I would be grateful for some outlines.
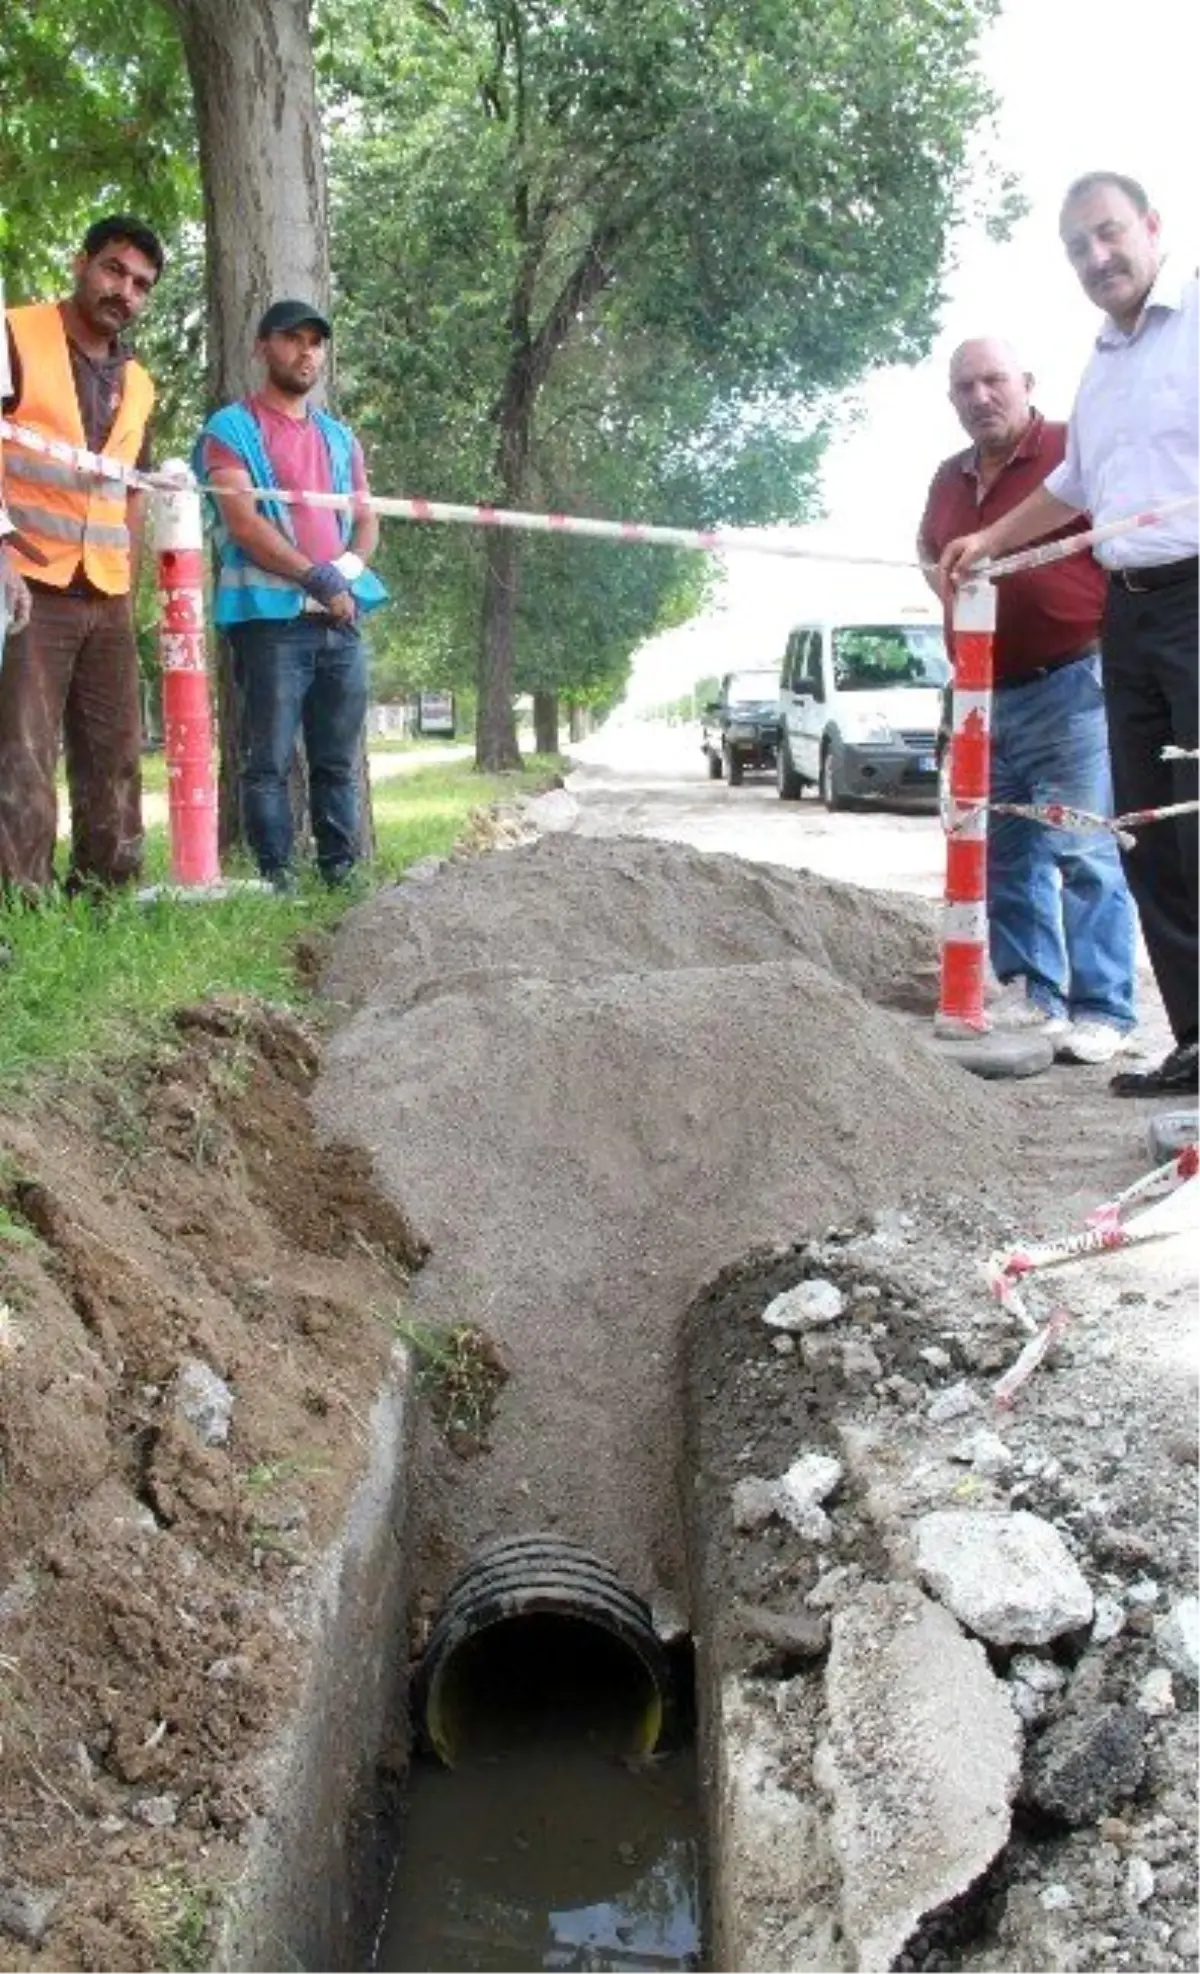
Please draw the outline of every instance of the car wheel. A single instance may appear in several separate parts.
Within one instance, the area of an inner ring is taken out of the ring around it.
[[[833,745],[827,742],[822,750],[820,769],[820,795],[825,808],[832,813],[843,811],[849,807],[849,799],[842,786],[836,763]]]
[[[727,750],[725,759],[726,777],[729,785],[733,787],[742,785],[744,778],[744,764],[741,759],[732,752]]]
[[[782,800],[799,800],[803,793],[805,783],[794,767],[787,740],[780,741],[776,761],[776,780],[778,796]]]
[[[723,774],[723,764],[721,754],[711,749],[706,752],[709,779],[720,780]]]

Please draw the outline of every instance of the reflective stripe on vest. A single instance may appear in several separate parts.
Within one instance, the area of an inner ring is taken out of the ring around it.
[[[46,564],[34,563],[14,548],[9,552],[21,573],[48,587],[65,588],[80,569],[102,594],[125,594],[130,588],[130,539],[127,521],[127,490],[120,482],[81,472],[26,450],[11,440],[4,451],[8,505],[16,526],[45,554]],[[63,318],[56,303],[10,309],[8,319],[20,366],[20,397],[12,416],[48,438],[87,449]],[[137,462],[154,398],[152,381],[140,365],[131,360],[124,368],[121,400],[103,450],[131,466]]]

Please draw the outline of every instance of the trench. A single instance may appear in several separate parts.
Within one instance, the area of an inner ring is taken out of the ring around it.
[[[414,1690],[414,1754],[397,1858],[372,1960],[377,1974],[517,1974],[540,1968],[590,1974],[662,1974],[701,1966],[701,1824],[693,1723],[691,1648],[684,1643],[664,1653],[653,1636],[616,1628],[584,1553],[556,1543],[554,1549],[585,1558],[573,1568],[584,1579],[548,1596],[544,1568],[539,1609],[490,1609],[479,1630],[453,1623],[463,1595],[452,1590]],[[529,1569],[529,1543],[516,1541],[508,1580]]]

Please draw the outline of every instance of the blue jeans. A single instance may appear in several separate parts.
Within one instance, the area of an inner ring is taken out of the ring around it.
[[[989,817],[988,872],[990,952],[993,969],[1002,981],[1024,974],[1029,999],[1052,1015],[1101,1020],[1126,1031],[1134,1024],[1135,920],[1115,840],[1109,832],[1070,832],[1015,817]],[[1088,656],[1024,686],[996,691],[993,702],[991,793],[993,801],[1061,803],[1105,815],[1112,814],[1112,789],[1099,654]]]
[[[320,872],[329,881],[346,874],[358,858],[360,839],[359,767],[367,698],[366,652],[356,627],[342,628],[324,615],[306,614],[283,622],[263,621],[234,626],[230,632],[240,727],[242,816],[247,837],[264,877],[286,872],[293,856],[293,826],[287,780],[298,731],[303,730],[308,771],[311,816]]]

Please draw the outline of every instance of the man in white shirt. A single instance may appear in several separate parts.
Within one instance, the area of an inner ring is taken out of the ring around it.
[[[1197,494],[1200,477],[1200,288],[1196,278],[1163,259],[1159,219],[1140,184],[1119,174],[1097,172],[1075,181],[1066,195],[1060,218],[1061,238],[1082,285],[1106,316],[1072,411],[1065,459],[1027,499],[987,528],[947,544],[939,564],[944,577],[958,581],[972,566],[1061,528],[1081,510],[1091,511],[1095,526],[1189,501],[1146,527],[1101,543],[1094,553],[1110,576],[1101,643],[1116,812],[1121,813],[1196,799],[1196,762],[1163,762],[1163,747],[1197,748],[1198,534]],[[1117,1095],[1179,1095],[1196,1092],[1198,1083],[1198,838],[1195,816],[1145,825],[1123,862],[1176,1046],[1158,1067],[1121,1072],[1109,1085]]]
[[[19,632],[28,620],[30,601],[29,594],[23,578],[12,565],[6,550],[7,538],[15,532],[3,500],[3,451],[0,445],[0,663],[3,663],[3,647],[8,631]],[[11,389],[7,338],[0,333],[0,403]],[[0,281],[0,324],[4,319],[3,285]]]

